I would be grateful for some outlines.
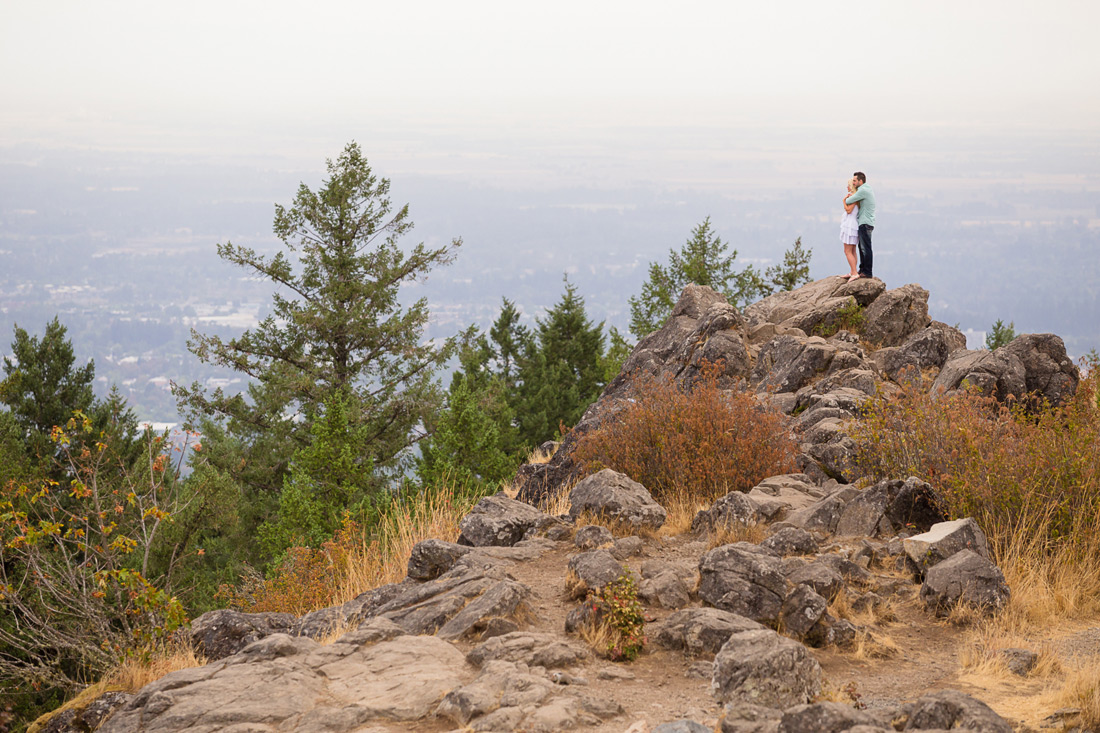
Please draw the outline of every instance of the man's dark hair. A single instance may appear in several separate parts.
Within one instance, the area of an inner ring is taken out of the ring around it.
[[[864,173],[856,171],[853,176],[859,180],[861,184],[866,183],[866,177]]]

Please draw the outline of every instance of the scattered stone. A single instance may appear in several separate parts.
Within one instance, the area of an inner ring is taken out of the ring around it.
[[[784,601],[780,613],[779,621],[781,630],[801,639],[807,636],[811,630],[825,614],[829,602],[807,585],[797,585],[791,592]]]
[[[1010,593],[1003,574],[991,561],[970,550],[963,550],[930,568],[925,575],[925,579],[920,591],[920,599],[939,616],[945,614],[956,605],[963,604],[983,609],[989,614],[1003,609],[1008,601]]]
[[[691,583],[687,582],[683,574],[674,569],[669,569],[643,578],[638,586],[638,597],[647,604],[656,607],[670,609],[679,609],[689,604],[691,600]]]
[[[821,669],[806,647],[769,629],[739,632],[730,637],[715,658],[712,688],[717,698],[722,702],[737,701],[782,708],[809,702],[821,691]]]
[[[831,601],[839,593],[843,586],[843,578],[838,572],[823,562],[813,562],[799,566],[787,575],[788,581],[794,585],[806,585],[825,598]]]
[[[1005,661],[1006,665],[1011,672],[1022,677],[1027,676],[1036,665],[1038,658],[1036,653],[1026,649],[1018,648],[1001,649],[998,653]]]
[[[961,550],[970,549],[989,561],[992,557],[986,536],[976,522],[969,517],[957,520],[935,524],[929,531],[903,540],[903,545],[908,556],[923,571],[949,558]]]
[[[601,680],[614,681],[632,680],[636,679],[636,675],[632,672],[621,667],[605,667],[598,670],[596,674],[597,679]]]
[[[236,653],[250,644],[275,633],[295,633],[298,622],[297,617],[287,613],[244,613],[228,609],[219,609],[202,614],[192,622],[190,630],[190,641],[195,650],[210,661],[221,659]]]
[[[780,609],[787,593],[788,583],[781,571],[782,563],[777,556],[755,545],[743,542],[717,547],[703,555],[699,563],[700,580],[698,595],[706,602],[715,607],[745,616],[753,620],[772,625],[778,621]]]
[[[522,540],[529,530],[542,528],[555,523],[554,518],[525,503],[511,499],[501,493],[481,499],[473,508],[469,514],[459,522],[460,531],[458,544],[470,546],[511,546]]]
[[[683,650],[686,655],[691,657],[717,654],[731,635],[750,630],[763,630],[763,626],[755,621],[733,613],[715,608],[689,608],[678,611],[670,616],[658,627],[655,639],[658,645],[672,650]]]
[[[936,729],[951,730],[961,729],[979,731],[983,733],[1012,733],[1012,726],[1003,719],[984,703],[957,690],[945,690],[925,695],[912,704],[905,706],[906,719],[904,731]]]
[[[829,566],[850,583],[862,586],[873,586],[874,578],[867,570],[843,556],[835,554],[826,554],[819,557],[816,562]]]
[[[492,660],[503,660],[548,668],[556,668],[572,666],[588,658],[588,651],[582,647],[565,641],[553,634],[520,631],[492,638],[473,648],[466,656],[467,661],[475,667],[480,667]]]
[[[778,729],[779,733],[838,733],[849,730],[858,725],[865,725],[878,727],[879,721],[867,713],[845,704],[834,702],[818,702],[818,703],[799,705],[788,709],[783,712]]]
[[[502,707],[517,707],[537,705],[552,695],[553,689],[548,680],[529,673],[518,664],[502,661],[492,661],[487,663],[476,678],[471,682],[456,688],[447,693],[436,709],[436,715],[450,719],[459,725],[465,725],[472,719],[489,714]]]
[[[636,536],[629,536],[616,539],[610,551],[615,559],[622,561],[630,557],[636,556],[640,554],[644,548],[644,543],[642,539]]]
[[[709,681],[712,677],[713,671],[713,662],[702,661],[698,661],[691,664],[685,672],[685,676],[690,679],[704,679]]]
[[[579,700],[582,710],[595,716],[600,719],[604,720],[616,717],[625,712],[621,704],[613,700],[587,695],[580,695],[577,699]]]
[[[817,553],[819,548],[818,543],[808,531],[798,527],[784,527],[760,543],[760,546],[773,552],[781,557],[792,555],[807,555]]]
[[[782,711],[769,706],[734,701],[726,706],[724,716],[721,723],[721,733],[777,733]]]
[[[639,483],[622,474],[609,469],[604,469],[579,482],[570,493],[570,516],[575,519],[586,514],[603,518],[629,527],[635,531],[643,529],[652,530],[660,529],[667,517],[667,511],[654,500],[649,491]]]
[[[588,550],[611,546],[614,542],[614,538],[611,532],[607,528],[596,525],[588,525],[577,529],[574,538],[574,543],[577,548],[584,550]]]
[[[658,725],[652,729],[652,733],[712,733],[713,729],[692,720],[683,719]]]
[[[618,579],[625,571],[608,550],[599,549],[585,552],[571,556],[568,563],[567,590],[573,598],[583,598],[590,590],[594,591]]]
[[[1045,729],[1058,727],[1065,730],[1066,725],[1081,715],[1082,709],[1078,707],[1067,707],[1056,710],[1041,721],[1040,727]]]
[[[711,532],[724,528],[729,529],[740,526],[745,527],[755,525],[761,518],[757,502],[742,492],[735,491],[727,494],[715,501],[710,508],[697,513],[692,522],[692,531],[698,532],[703,531]]]

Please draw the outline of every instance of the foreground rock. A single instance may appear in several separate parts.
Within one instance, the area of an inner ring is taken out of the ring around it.
[[[703,556],[699,563],[700,582],[698,594],[707,603],[718,608],[735,613],[768,625],[775,625],[778,621],[782,604],[788,589],[788,583],[782,572],[782,561],[775,555],[751,543],[740,542],[715,548]]]
[[[481,546],[511,546],[523,539],[529,531],[543,528],[555,522],[553,518],[527,504],[507,498],[501,493],[481,500],[460,523],[461,532],[458,541],[460,545]]]
[[[217,663],[172,673],[142,689],[133,699],[111,717],[101,729],[107,733],[190,731],[194,733],[211,733],[231,728],[239,730],[353,730],[374,720],[413,721],[432,713],[447,693],[467,681],[463,655],[449,643],[433,637],[405,636],[389,622],[377,621],[324,647],[308,638],[274,634]]]
[[[769,629],[744,631],[731,636],[715,657],[712,687],[715,696],[722,702],[740,702],[779,708],[784,708],[809,702],[821,691],[821,669],[806,647]]]
[[[1007,605],[1010,595],[1010,590],[1000,569],[987,559],[970,550],[962,550],[946,560],[935,565],[927,571],[920,593],[921,600],[938,615],[943,615],[958,605],[970,606],[991,613],[1001,610]]]
[[[633,532],[645,530],[655,531],[663,525],[667,517],[667,511],[654,500],[649,491],[641,484],[620,473],[608,469],[604,469],[580,481],[570,492],[570,515],[574,520],[585,515],[597,517],[627,528]]]
[[[989,561],[991,554],[987,537],[976,522],[971,517],[935,524],[929,531],[903,540],[903,546],[907,554],[920,570],[924,571],[963,550],[971,550]]]

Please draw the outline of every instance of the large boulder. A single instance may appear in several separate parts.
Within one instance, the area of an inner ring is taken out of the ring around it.
[[[838,351],[837,347],[820,337],[800,337],[782,334],[762,347],[758,355],[749,381],[760,390],[766,390],[779,393],[796,392],[811,381],[826,373]]]
[[[584,515],[600,518],[624,526],[632,531],[660,529],[667,517],[667,511],[654,500],[649,491],[641,484],[622,474],[609,469],[604,469],[578,482],[569,495],[570,505],[569,514],[574,520]]]
[[[461,557],[470,552],[471,547],[436,539],[428,539],[417,543],[412,549],[407,566],[407,578],[422,581],[432,580],[449,571]]]
[[[567,591],[573,598],[582,598],[590,591],[596,591],[606,585],[615,581],[626,572],[623,567],[607,549],[597,549],[584,552],[571,556],[568,562]]]
[[[973,518],[963,518],[957,520],[937,523],[926,532],[904,539],[903,547],[910,559],[923,571],[965,549],[971,550],[988,560],[992,558],[987,537]]]
[[[988,613],[993,613],[1004,608],[1010,598],[1010,591],[1003,574],[990,560],[970,550],[963,550],[927,570],[920,592],[921,601],[938,615],[944,615],[957,605],[963,605],[981,609]]]
[[[716,697],[723,703],[734,701],[781,708],[810,702],[821,690],[821,668],[806,647],[769,629],[746,631],[732,634],[715,657],[712,681],[712,689]]]
[[[718,529],[731,529],[739,526],[744,527],[756,525],[761,518],[758,503],[741,491],[733,491],[721,497],[712,504],[710,508],[699,511],[692,520],[692,531],[714,531]]]
[[[924,695],[914,702],[905,706],[903,717],[904,723],[903,731],[924,730],[961,730],[980,731],[984,733],[1012,733],[1013,727],[984,703],[957,690],[944,690]]]
[[[552,517],[525,503],[511,499],[501,494],[482,498],[473,508],[469,514],[459,522],[460,534],[457,544],[469,546],[511,546],[522,540],[528,531],[548,526],[555,521]]]
[[[859,306],[867,306],[886,290],[884,283],[876,278],[858,280],[850,282],[843,278],[831,277],[815,281],[794,290],[777,292],[747,307],[743,313],[750,327],[770,323],[792,328],[795,322],[804,322],[806,314],[816,312],[828,312],[837,301],[843,302],[854,299]]]
[[[836,527],[836,534],[844,536],[890,536],[901,530],[927,532],[933,525],[946,521],[946,502],[931,485],[914,477],[904,480],[884,480],[862,491],[844,506]]]
[[[928,326],[930,322],[928,314],[928,291],[916,284],[910,284],[882,293],[865,309],[864,316],[863,336],[871,343],[887,347],[901,345],[912,335]]]
[[[781,630],[797,638],[805,638],[825,615],[828,605],[828,601],[806,584],[799,584],[789,593],[782,606],[779,619]]]
[[[958,350],[951,354],[933,383],[932,394],[951,393],[966,387],[977,389],[983,395],[996,397],[1001,400],[1020,397],[1026,392],[1026,372],[1020,358],[1002,348],[992,352],[985,350]]]
[[[861,725],[879,727],[883,722],[866,712],[857,709],[850,705],[834,702],[820,702],[795,706],[785,710],[779,724],[778,733],[840,733]]]
[[[1080,377],[1079,370],[1067,354],[1063,340],[1054,334],[1025,334],[1018,337],[1003,348],[1004,352],[1018,358],[1024,369],[1026,392],[1034,395],[1036,399],[1045,401],[1052,405],[1059,405],[1076,393]]]
[[[194,650],[211,661],[220,659],[234,654],[254,642],[275,633],[296,633],[299,618],[287,613],[244,613],[228,609],[219,609],[202,614],[191,623],[190,640]]]
[[[708,604],[772,626],[778,622],[781,607],[788,590],[788,583],[782,572],[782,561],[775,555],[751,543],[740,542],[718,547],[703,555],[699,564],[700,580],[698,595]]]
[[[957,351],[964,350],[966,346],[965,336],[953,327],[933,321],[929,326],[913,334],[900,346],[883,348],[873,354],[871,358],[888,378],[896,381],[903,377],[907,370],[914,370],[910,374],[915,376],[925,369],[942,367],[950,356]]]
[[[744,631],[765,629],[761,624],[737,614],[718,609],[705,607],[683,609],[672,614],[658,627],[655,639],[657,644],[665,648],[684,651],[689,657],[715,655],[732,635]]]

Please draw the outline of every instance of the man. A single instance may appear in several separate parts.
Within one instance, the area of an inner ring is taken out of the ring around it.
[[[859,204],[858,227],[859,277],[868,278],[873,277],[872,233],[874,229],[875,219],[875,200],[873,191],[870,186],[866,184],[866,176],[862,171],[853,174],[857,191],[845,199],[845,205]]]

